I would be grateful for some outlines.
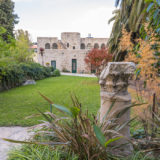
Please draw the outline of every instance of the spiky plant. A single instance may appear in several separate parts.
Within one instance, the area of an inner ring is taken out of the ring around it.
[[[46,142],[29,142],[17,141],[6,139],[5,140],[16,143],[22,143],[37,144],[50,145],[54,147],[58,145],[63,145],[65,151],[78,155],[80,160],[100,160],[98,159],[104,160],[108,159],[109,160],[113,160],[120,156],[123,156],[123,154],[116,154],[118,148],[122,146],[112,142],[117,141],[122,138],[126,138],[118,132],[130,123],[128,122],[121,125],[118,123],[119,119],[133,106],[129,106],[115,115],[109,116],[110,111],[113,109],[114,101],[109,110],[106,114],[101,124],[98,119],[93,115],[89,115],[88,111],[84,112],[82,111],[82,107],[76,96],[71,96],[73,104],[73,106],[69,108],[55,104],[50,100],[46,97],[40,93],[41,96],[50,103],[52,107],[53,107],[62,113],[62,115],[57,115],[49,112],[43,113],[39,110],[39,111],[44,117],[47,121],[44,124],[45,128],[43,133],[49,134],[48,132],[53,135],[51,140]],[[128,138],[128,143],[132,142]]]

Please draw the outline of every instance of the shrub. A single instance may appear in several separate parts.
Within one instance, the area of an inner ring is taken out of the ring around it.
[[[43,98],[49,102],[53,107],[62,113],[64,113],[62,117],[49,112],[44,114],[40,110],[39,112],[45,117],[48,122],[45,123],[45,130],[43,131],[44,135],[48,133],[49,130],[51,136],[52,134],[54,138],[47,142],[44,143],[48,144],[60,145],[64,146],[64,151],[66,152],[70,152],[76,155],[78,155],[79,159],[83,160],[88,159],[100,160],[98,159],[105,160],[107,159],[114,160],[117,158],[117,154],[113,155],[113,154],[115,150],[113,149],[120,146],[115,143],[112,145],[109,144],[122,138],[121,134],[117,132],[125,127],[124,123],[123,126],[118,125],[118,118],[116,118],[112,119],[106,116],[106,121],[102,122],[101,124],[94,114],[92,117],[88,114],[88,111],[84,112],[82,111],[82,107],[78,100],[76,96],[71,96],[73,104],[73,107],[68,108],[59,105],[53,104],[53,102],[46,97],[44,95],[40,94]],[[48,129],[47,133],[46,131],[47,127]],[[125,155],[125,152],[121,153]],[[114,123],[109,123],[112,122]]]
[[[57,69],[56,68],[53,72],[53,76],[55,76],[56,77],[61,75],[59,70]]]
[[[14,158],[26,157],[28,157],[32,154],[32,158],[37,156],[37,152],[42,159],[43,154],[47,149],[47,156],[51,157],[55,155],[54,152],[58,153],[57,160],[63,159],[70,160],[70,158],[82,160],[100,160],[98,159],[104,160],[108,159],[109,160],[139,160],[143,158],[145,160],[158,160],[158,154],[156,158],[149,155],[144,152],[152,151],[160,148],[155,148],[155,140],[153,144],[154,145],[151,149],[144,151],[137,151],[132,155],[126,158],[124,157],[125,151],[120,149],[121,145],[116,144],[118,143],[112,143],[123,137],[118,132],[131,122],[131,121],[121,125],[118,124],[119,119],[125,114],[127,110],[121,110],[113,119],[109,115],[108,111],[105,116],[106,120],[101,123],[100,124],[98,120],[93,114],[92,118],[88,113],[88,111],[84,112],[82,111],[82,107],[77,98],[72,96],[73,106],[67,108],[67,107],[62,106],[54,104],[52,101],[40,93],[41,96],[51,104],[54,108],[63,113],[63,116],[53,114],[49,112],[43,113],[39,110],[39,111],[44,117],[48,121],[43,124],[44,128],[36,133],[38,134],[34,137],[34,141],[28,142],[20,141],[16,141],[8,139],[3,139],[10,142],[19,143],[27,143],[31,145],[27,145],[23,150],[23,148],[17,152],[12,152],[12,159],[14,155]],[[137,142],[133,142],[134,146],[138,149],[140,149],[136,143]],[[46,146],[47,145],[51,145],[46,147],[46,150],[44,150],[42,144]],[[110,107],[109,112],[114,104],[114,102]],[[42,135],[42,139],[39,138],[39,135]],[[56,147],[62,145],[62,147],[58,148]],[[69,155],[68,159],[64,154],[65,155]],[[157,140],[156,144],[160,143]],[[78,158],[74,156],[77,154]],[[26,152],[26,147],[28,152]],[[134,105],[130,106],[133,107]]]
[[[78,158],[76,156],[66,152],[64,152],[58,148],[54,148],[54,149],[48,146],[36,145],[23,145],[21,148],[21,149],[12,150],[9,154],[9,156],[8,160],[25,160],[29,159],[36,160],[78,160]]]
[[[120,116],[118,116],[121,112],[121,117],[124,113],[124,111],[120,112],[116,117],[118,118],[112,118],[106,115],[106,120],[100,123],[96,116],[89,116],[88,111],[84,112],[82,111],[82,107],[81,105],[75,96],[72,96],[73,106],[69,107],[69,108],[55,104],[50,100],[46,97],[44,95],[40,94],[43,98],[49,102],[52,106],[63,114],[63,116],[54,114],[49,112],[43,113],[38,109],[39,111],[44,117],[48,121],[43,124],[44,128],[39,132],[36,133],[39,134],[43,133],[44,138],[48,135],[52,137],[46,141],[42,141],[36,140],[29,142],[9,140],[10,139],[3,139],[10,142],[19,143],[39,144],[39,145],[43,144],[48,145],[54,149],[58,146],[63,146],[62,151],[66,153],[72,153],[72,155],[77,155],[79,160],[100,160],[98,159],[104,160],[108,159],[109,160],[116,160],[120,154],[125,155],[125,151],[117,152],[120,145],[113,143],[123,137],[118,132],[125,127],[125,124],[119,126],[118,123]]]
[[[51,76],[52,68],[50,67],[45,67],[40,65],[40,64],[31,62],[33,63],[27,63],[13,64],[15,63],[4,65],[6,66],[0,66],[0,88],[4,89],[3,90],[12,88],[18,86],[22,85],[24,81],[25,82],[28,79],[40,80]],[[58,72],[56,71],[55,75],[58,76]]]
[[[93,49],[90,51],[89,52],[86,56],[84,60],[86,64],[87,64],[89,69],[90,69],[93,74],[94,72],[96,76],[99,77],[101,72],[107,64],[108,62],[112,61],[112,55],[110,54],[109,53],[108,49],[104,49],[104,48],[102,49]]]
[[[63,72],[69,73],[70,71],[65,68],[63,68],[62,71]]]

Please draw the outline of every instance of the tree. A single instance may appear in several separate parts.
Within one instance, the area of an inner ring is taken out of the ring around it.
[[[3,35],[6,33],[6,29],[5,29],[2,27],[0,27],[0,67],[2,64],[2,66],[6,64],[7,63],[13,62],[12,54],[11,49],[12,48],[16,46],[16,44],[15,46],[16,42],[14,38],[10,37],[9,37],[8,41],[9,39],[10,43],[8,43],[5,41],[4,40],[2,36]]]
[[[115,21],[114,22],[111,35],[110,36],[108,44],[109,50],[114,56],[114,60],[116,61],[123,60],[125,55],[126,55],[126,50],[124,53],[119,46],[120,39],[122,35],[122,30],[123,26],[129,33],[131,30],[132,34],[131,38],[133,39],[137,37],[139,33],[141,27],[143,23],[146,19],[147,12],[144,12],[148,4],[145,3],[145,0],[116,0],[116,7],[120,7],[112,13],[116,15],[111,19],[110,18],[109,24],[111,21]]]
[[[93,69],[91,68],[95,69],[96,73],[95,73],[98,78],[101,72],[104,67],[105,66],[106,66],[108,62],[112,60],[112,56],[113,55],[109,54],[108,49],[93,49],[86,55],[85,60],[86,64],[88,65],[89,69]]]
[[[157,95],[158,98],[160,94],[160,88],[159,86],[160,80],[158,76],[159,69],[160,69],[157,64],[158,63],[160,62],[160,48],[157,46],[160,46],[160,42],[159,42],[157,37],[155,37],[155,33],[153,31],[151,35],[150,34],[150,39],[144,40],[140,38],[135,39],[135,40],[137,43],[137,45],[134,44],[131,40],[131,33],[127,32],[124,28],[122,31],[122,36],[119,44],[122,50],[127,50],[128,53],[125,59],[125,61],[131,61],[137,64],[135,78],[136,81],[138,78],[139,82],[145,82],[144,83],[144,85],[143,85],[139,83],[138,85],[138,89],[136,90],[140,90],[140,94],[142,94],[147,97],[148,100],[152,101],[151,99],[153,94]],[[152,31],[148,31],[148,24],[146,27],[146,31],[148,34]],[[144,90],[144,91],[142,90],[143,88]],[[142,95],[140,95],[141,96],[142,98]]]
[[[153,0],[145,0],[147,4],[148,7],[147,7],[146,11],[148,15],[147,18],[147,20],[146,20],[149,25],[148,24],[148,28],[152,28],[152,30],[156,35],[157,38],[158,36],[160,41],[160,0],[155,0],[157,1]],[[146,36],[150,36],[147,34],[147,32],[144,33],[146,33],[145,37],[146,39]]]
[[[12,54],[15,60],[19,62],[23,62],[32,61],[33,59],[33,50],[31,48],[32,42],[29,34],[28,31],[25,31],[21,29],[22,30],[18,30],[15,32],[16,42],[16,46],[12,48]]]
[[[17,41],[19,41],[23,39],[25,40],[29,47],[30,46],[32,45],[32,42],[30,34],[29,35],[28,31],[25,31],[21,29],[17,30],[15,33],[15,37]]]
[[[17,14],[14,14],[14,2],[11,1],[13,0],[0,0],[0,26],[6,29],[6,31],[2,36],[5,41],[7,41],[10,39],[8,38],[9,36],[14,37],[14,32],[13,34],[14,29],[14,25],[18,23],[17,18],[18,20],[18,18]]]
[[[0,65],[3,64],[8,63],[6,64],[13,62],[17,63],[24,62],[32,61],[33,55],[33,50],[29,47],[31,47],[31,43],[32,43],[30,39],[29,35],[27,31],[20,30],[16,32],[16,39],[12,38],[14,37],[9,37],[9,38],[10,43],[7,43],[7,42],[3,40],[2,35],[4,35],[6,31],[7,30],[2,27],[0,27]]]

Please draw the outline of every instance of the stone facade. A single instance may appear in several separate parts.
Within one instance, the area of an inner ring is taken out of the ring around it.
[[[80,33],[74,32],[63,32],[65,33],[61,33],[61,40],[60,40],[56,37],[39,37],[37,38],[38,46],[38,62],[43,65],[48,65],[53,66],[61,71],[65,71],[64,70],[75,73],[89,73],[91,72],[89,68],[85,65],[84,59],[89,50],[93,48],[98,48],[105,47],[107,43],[108,38],[95,38],[89,37],[85,38],[81,38]],[[40,54],[40,48],[44,48],[44,55]]]

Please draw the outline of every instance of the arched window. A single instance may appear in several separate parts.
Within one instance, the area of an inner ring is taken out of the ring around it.
[[[48,43],[45,44],[45,49],[50,49],[50,44]]]
[[[52,48],[53,49],[58,49],[58,45],[55,43],[53,43]]]
[[[75,46],[73,46],[73,49],[75,49]]]
[[[87,46],[88,49],[91,49],[92,46],[91,43],[88,43]]]
[[[69,48],[69,43],[67,43],[67,48]]]
[[[104,43],[102,44],[101,45],[101,49],[105,49],[106,48]]]
[[[97,43],[94,44],[94,49],[98,49],[99,48],[99,44]]]
[[[83,43],[81,43],[81,49],[85,49],[85,44]]]

